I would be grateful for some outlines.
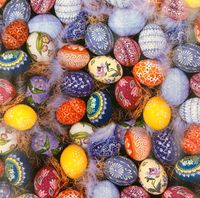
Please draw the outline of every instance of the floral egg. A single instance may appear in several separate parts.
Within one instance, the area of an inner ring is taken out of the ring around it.
[[[196,39],[200,44],[200,17],[198,17],[195,22],[194,30]]]
[[[184,181],[192,183],[196,183],[200,182],[200,157],[199,155],[195,155],[193,156],[187,156],[178,161],[175,167],[175,173],[177,174],[178,178]]]
[[[86,106],[85,102],[81,99],[77,98],[71,98],[60,105],[56,112],[56,118],[58,122],[64,125],[70,125],[74,124],[78,122],[84,117],[86,110]]]
[[[31,6],[34,12],[38,14],[44,14],[48,12],[53,6],[55,2],[55,0],[38,0],[40,1],[36,0],[31,0]]]
[[[72,144],[65,148],[61,155],[60,159],[60,163],[62,168],[67,176],[72,179],[77,179],[83,175],[86,168],[87,168],[88,160],[85,151],[80,146],[73,144]]]
[[[38,197],[47,198],[52,198],[57,196],[59,192],[60,188],[60,179],[58,174],[55,169],[49,166],[44,166],[39,170],[35,176],[34,181],[34,189],[35,193]]]
[[[149,194],[141,187],[137,186],[129,186],[125,188],[121,191],[121,195],[120,198],[150,198]]]
[[[129,110],[133,109],[138,106],[141,101],[142,97],[142,90],[140,86],[134,78],[130,76],[124,76],[126,77],[122,77],[117,83],[115,87],[115,96],[117,101],[120,105],[123,108]]]
[[[137,42],[132,39],[128,37],[119,37],[115,43],[114,48],[114,53],[115,57],[119,63],[123,65],[124,66],[130,67],[135,65],[139,60],[141,55],[141,51],[140,47],[137,43]]]
[[[0,0],[0,8],[2,8],[5,4],[7,0]]]
[[[167,187],[168,183],[168,178],[166,173],[164,169],[161,164],[160,164],[156,161],[152,159],[146,159],[140,164],[139,171],[139,176],[140,182],[142,186],[145,190],[151,194],[155,195],[159,195],[163,193]]]
[[[187,98],[189,94],[189,81],[185,73],[177,68],[173,68],[169,70],[163,83],[162,82],[161,91],[162,95],[165,100],[171,105],[177,106],[183,103]],[[172,88],[173,86],[173,90]]]
[[[129,159],[125,157],[121,156],[118,156],[114,157],[107,159],[105,163],[105,167],[104,172],[107,179],[113,183],[120,186],[126,186],[130,185],[136,181],[137,177],[137,168],[135,164]]]
[[[17,19],[21,19],[27,22],[28,22],[31,16],[31,8],[27,0],[10,0],[6,5],[3,11],[3,16],[4,24],[6,25],[13,21]]]
[[[93,80],[88,73],[81,71],[77,71],[79,72],[67,72],[64,74],[63,81],[61,85],[61,89],[64,94],[74,97],[84,97],[89,96],[92,92],[94,87],[94,83]]]
[[[199,8],[200,6],[200,2],[196,0],[185,0],[188,5],[192,8]]]
[[[8,81],[3,79],[0,79],[0,105],[4,105],[9,103],[9,102],[15,98],[16,94],[16,90],[14,86]]]
[[[185,101],[181,106],[179,110],[179,114],[182,119],[186,122],[190,124],[194,123],[199,124],[200,124],[200,107],[199,109],[200,102],[200,98],[195,97],[197,98],[192,98]]]
[[[123,74],[123,70],[120,64],[114,59],[110,57],[104,56],[97,56],[90,61],[88,65],[89,72],[94,79],[98,81],[103,83],[108,84],[116,83],[121,78]]]
[[[0,160],[0,177],[1,179],[4,175],[4,164],[2,160]]]
[[[75,190],[71,189],[67,189],[63,191],[59,193],[59,195],[55,198],[84,198],[83,195],[79,192]]]
[[[0,181],[0,192],[1,198],[9,198],[13,197],[13,193],[11,185],[7,182],[5,181]]]
[[[110,119],[112,115],[113,107],[112,102],[110,96],[103,91],[96,91],[98,92],[94,92],[90,97],[87,103],[87,116],[91,123],[92,123],[95,125],[100,126],[106,124]]]
[[[147,131],[143,128],[136,127],[132,127],[126,132],[125,137],[125,149],[128,155],[133,159],[137,161],[141,161],[145,159],[149,156],[151,149],[151,138]]]
[[[26,193],[28,194],[24,194],[17,197],[18,198],[38,198],[38,196],[35,196],[37,195]]]
[[[79,70],[83,68],[87,65],[90,60],[90,56],[88,51],[83,46],[79,45],[64,45],[63,47],[59,49],[57,56],[59,62],[64,69],[75,70]]]
[[[197,44],[185,43],[187,44],[179,45],[179,46],[175,48],[173,57],[173,61],[176,66],[180,69],[188,73],[193,73],[200,72],[200,58],[199,60],[200,54],[200,46],[196,45]]]
[[[147,125],[151,128],[155,130],[161,130],[167,127],[168,126],[171,119],[171,111],[170,107],[163,98],[159,97],[152,97],[147,103],[144,109],[143,114],[144,119]]]
[[[109,53],[112,49],[114,44],[114,38],[112,33],[109,27],[106,25],[102,23],[96,23],[98,24],[90,25],[89,25],[86,31],[85,40],[87,48],[92,52],[97,55],[105,55]]]
[[[200,73],[193,75],[191,79],[190,80],[190,88],[192,89],[193,93],[195,93],[196,96],[200,97]]]
[[[164,71],[163,71],[161,63],[155,60],[153,60],[145,59],[147,60],[143,60],[136,64],[133,69],[132,72],[134,76],[140,83],[145,85],[149,87],[152,87],[160,85],[163,82],[164,78]]]

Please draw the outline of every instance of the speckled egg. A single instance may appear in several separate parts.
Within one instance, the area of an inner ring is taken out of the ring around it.
[[[129,186],[125,188],[121,191],[121,195],[120,198],[150,198],[149,194],[141,187],[137,186]]]
[[[23,194],[15,198],[39,198],[39,197],[33,194],[25,193],[27,194]]]
[[[11,185],[7,182],[5,181],[0,181],[0,198],[9,198],[13,197],[13,193]]]
[[[193,75],[190,80],[190,87],[195,95],[199,97],[200,97],[200,73]]]
[[[132,5],[132,0],[107,0],[105,1],[112,5],[119,8],[126,8]]]
[[[167,187],[168,183],[168,178],[166,173],[164,169],[161,164],[160,164],[156,161],[152,159],[146,159],[140,164],[139,169],[139,179],[141,184],[145,190],[151,194],[155,195],[159,195],[163,193]]]
[[[200,44],[200,17],[198,17],[195,22],[194,29],[196,39]]]
[[[114,38],[112,33],[109,27],[106,25],[102,23],[96,23],[98,24],[90,25],[89,25],[86,31],[85,40],[87,48],[92,52],[97,55],[105,55],[109,53],[112,49],[114,44]]]
[[[84,198],[83,195],[83,194],[76,190],[71,189],[67,189],[63,191],[59,193],[59,195],[55,198]]]
[[[34,12],[38,14],[44,14],[48,12],[49,10],[50,12],[50,9],[54,6],[55,0],[31,0],[31,6]]]

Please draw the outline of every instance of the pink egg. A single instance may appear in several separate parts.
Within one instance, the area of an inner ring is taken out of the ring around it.
[[[129,186],[125,188],[124,188],[121,193],[120,198],[150,198],[149,194],[141,187],[137,186]]]
[[[200,73],[193,75],[191,79],[190,80],[190,86],[194,94],[195,93],[199,98],[200,96]]]
[[[34,12],[38,14],[44,14],[48,12],[53,6],[55,4],[55,0],[31,0],[31,6]]]

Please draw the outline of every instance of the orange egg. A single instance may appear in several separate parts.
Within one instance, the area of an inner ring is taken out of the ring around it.
[[[196,39],[200,44],[200,17],[198,17],[195,22],[195,25],[194,30]]]
[[[6,2],[6,0],[0,0],[0,8],[2,8]]]
[[[82,194],[79,192],[75,190],[71,189],[66,189],[68,190],[65,190],[60,193],[59,194],[56,198],[84,198]]]

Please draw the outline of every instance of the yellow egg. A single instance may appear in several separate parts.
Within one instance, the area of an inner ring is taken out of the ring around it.
[[[191,7],[194,8],[196,8],[200,7],[200,0],[186,0],[187,4]]]
[[[154,97],[150,99],[146,105],[143,112],[143,116],[146,123],[149,127],[155,130],[161,130],[167,127],[170,121],[171,117],[171,110],[169,106],[166,102],[165,100],[160,97]]]
[[[73,144],[65,148],[61,155],[60,162],[62,168],[67,176],[72,179],[76,179],[83,175],[84,172],[87,167],[87,157],[85,152],[80,146]]]
[[[4,116],[4,120],[7,125],[20,131],[24,131],[32,128],[35,124],[37,120],[37,115],[34,110],[30,107],[26,105],[21,104],[14,106],[7,110]]]

